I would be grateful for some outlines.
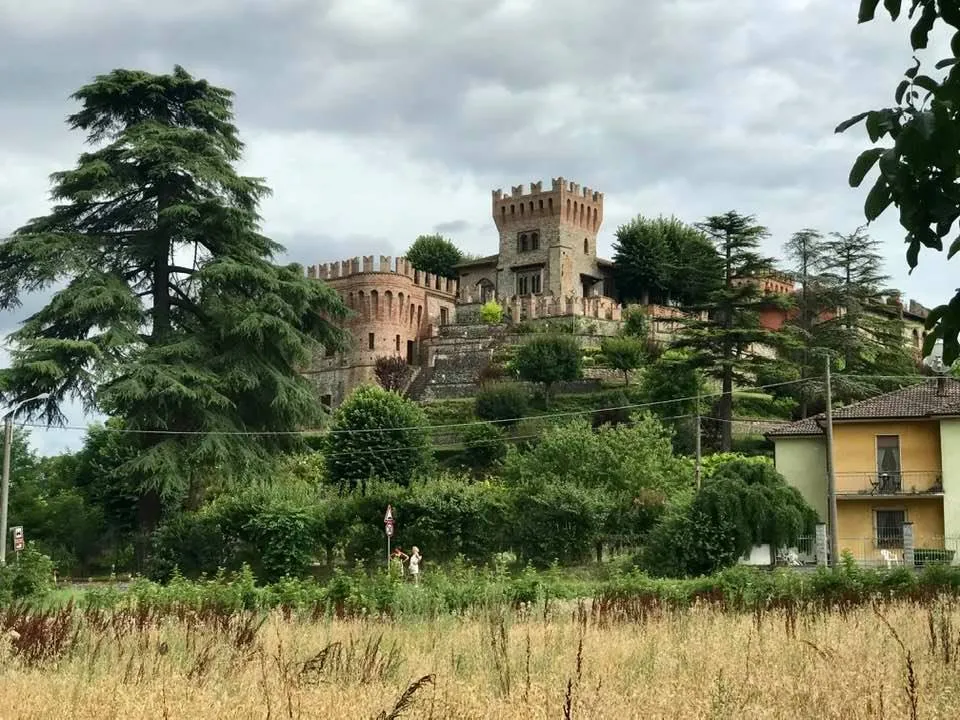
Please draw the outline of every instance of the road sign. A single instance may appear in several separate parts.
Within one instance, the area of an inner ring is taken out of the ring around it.
[[[25,544],[23,528],[22,526],[17,526],[12,528],[13,536],[13,548],[15,552],[19,552],[23,550]]]
[[[386,534],[388,538],[392,537],[394,533],[394,524],[391,522],[385,524],[385,528]]]
[[[393,524],[393,519],[392,506],[388,505],[384,518],[384,524]]]

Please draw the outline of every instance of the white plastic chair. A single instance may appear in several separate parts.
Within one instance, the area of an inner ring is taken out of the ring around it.
[[[894,566],[900,565],[900,560],[898,556],[894,553],[886,549],[881,549],[880,552],[881,556],[885,562],[888,569]]]

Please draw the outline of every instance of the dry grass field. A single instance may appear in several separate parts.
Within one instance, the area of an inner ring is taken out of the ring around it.
[[[703,607],[686,612],[655,615],[638,622],[614,622],[581,605],[525,618],[497,610],[467,618],[449,617],[432,621],[320,620],[251,615],[160,617],[130,612],[53,613],[44,618],[14,617],[15,610],[0,611],[3,627],[20,628],[0,641],[0,717],[24,720],[78,719],[201,718],[434,718],[438,719],[557,718],[941,718],[960,718],[960,605],[944,603],[922,606],[904,603],[825,614],[730,614]]]

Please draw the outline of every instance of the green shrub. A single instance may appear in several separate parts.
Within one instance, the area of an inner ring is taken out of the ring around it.
[[[552,334],[535,337],[519,348],[513,361],[513,365],[521,379],[541,384],[548,400],[552,386],[556,383],[578,379],[581,375],[581,354],[579,345],[575,338],[567,335]]]
[[[527,414],[529,407],[529,393],[523,386],[511,383],[502,383],[481,389],[477,394],[475,400],[475,415],[482,420],[494,422],[505,427],[512,427]]]
[[[539,567],[545,567],[556,561],[562,564],[577,563],[590,556],[599,528],[597,508],[597,496],[592,491],[566,483],[538,483],[513,488],[511,506],[511,545],[521,560]]]
[[[652,531],[645,549],[643,565],[652,574],[673,577],[706,575],[736,564],[739,558],[756,545],[769,544],[774,547],[790,546],[799,536],[811,534],[818,517],[796,488],[787,485],[771,463],[749,459],[734,458],[717,464],[692,500],[676,503]]]
[[[495,300],[491,300],[482,305],[480,312],[480,319],[484,324],[495,325],[502,323],[503,319],[504,311],[503,307]]]
[[[330,428],[325,456],[327,473],[330,481],[342,489],[365,488],[367,482],[373,479],[405,485],[415,476],[425,470],[430,464],[431,456],[424,412],[417,404],[395,393],[373,386],[359,386],[336,411]]]
[[[463,440],[465,447],[463,454],[464,460],[469,467],[476,471],[488,470],[500,464],[505,459],[507,452],[507,446],[502,429],[489,423],[470,425],[463,434]]]
[[[610,367],[623,373],[625,384],[629,384],[629,375],[631,371],[640,367],[646,358],[646,349],[643,341],[637,338],[628,336],[604,338],[601,348],[603,355]]]
[[[40,599],[53,588],[55,566],[51,558],[37,551],[32,541],[16,556],[12,558],[10,564],[0,567],[0,602],[8,602],[12,599]]]

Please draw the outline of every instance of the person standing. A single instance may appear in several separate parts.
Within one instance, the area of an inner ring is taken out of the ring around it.
[[[396,547],[391,556],[393,561],[398,565],[401,577],[405,575],[404,568],[404,563],[408,560],[409,556],[404,553],[400,547]]]
[[[422,557],[417,546],[413,546],[411,554],[408,561],[409,572],[413,578],[415,584],[419,584],[420,570],[420,565],[422,561]]]

